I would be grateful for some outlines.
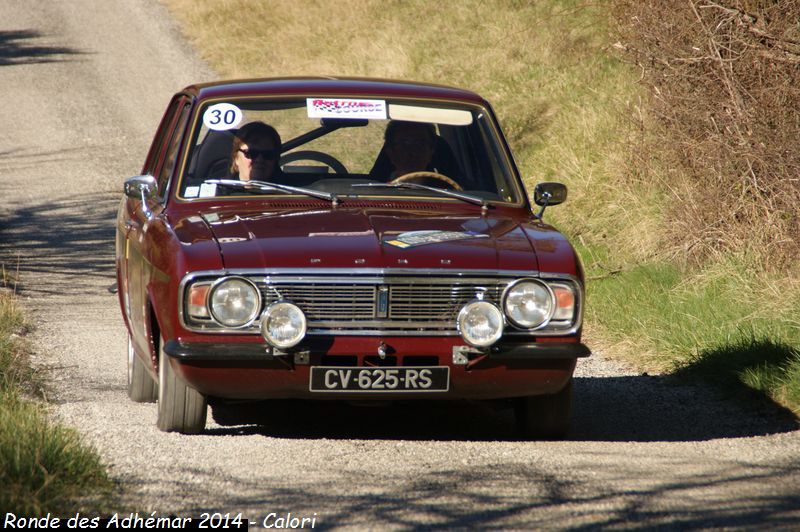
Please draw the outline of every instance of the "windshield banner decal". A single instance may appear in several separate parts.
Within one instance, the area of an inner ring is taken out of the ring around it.
[[[421,245],[453,241],[469,239],[489,238],[490,235],[470,232],[462,232],[430,230],[426,231],[415,231],[402,233],[393,238],[384,239],[382,243],[403,249]]]
[[[338,98],[308,98],[307,102],[308,118],[332,118],[355,119],[387,119],[386,104],[384,100],[340,99]]]

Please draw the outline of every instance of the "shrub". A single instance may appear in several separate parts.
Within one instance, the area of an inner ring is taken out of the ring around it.
[[[616,47],[641,70],[641,81],[649,90],[643,129],[648,137],[634,160],[635,171],[642,179],[657,180],[674,198],[668,233],[688,258],[697,260],[728,251],[753,255],[767,269],[783,268],[800,256],[800,241],[795,237],[800,230],[800,12],[797,0],[746,0],[677,2],[657,0],[619,0],[614,3],[621,38]]]

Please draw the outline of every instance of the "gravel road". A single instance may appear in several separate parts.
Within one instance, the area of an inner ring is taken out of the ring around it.
[[[22,298],[37,327],[32,335],[38,365],[51,369],[53,415],[79,430],[94,445],[124,488],[121,506],[138,508],[143,513],[197,515],[205,511],[238,512],[262,526],[269,515],[314,518],[315,528],[411,528],[416,526],[451,528],[800,528],[800,432],[795,421],[775,409],[745,407],[695,386],[680,385],[663,378],[636,375],[599,354],[579,364],[574,429],[566,442],[515,442],[511,414],[486,407],[405,405],[378,409],[332,405],[286,412],[282,403],[252,405],[239,411],[213,407],[208,431],[196,438],[158,432],[155,427],[155,406],[129,403],[125,391],[125,334],[116,299],[107,289],[113,282],[113,223],[123,178],[138,173],[156,125],[171,95],[183,85],[216,77],[180,37],[163,7],[151,0],[94,1],[4,0],[0,7],[0,260],[8,269],[20,268]]]

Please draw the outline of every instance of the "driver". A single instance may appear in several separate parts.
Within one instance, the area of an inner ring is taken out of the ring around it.
[[[384,136],[384,144],[378,159],[370,173],[371,177],[392,183],[397,182],[408,181],[437,188],[445,187],[461,191],[460,185],[450,177],[459,173],[451,171],[458,166],[446,142],[438,136],[434,124],[428,123],[397,121],[389,121]],[[428,176],[409,176],[415,172],[428,172]]]
[[[389,178],[391,180],[413,172],[433,170],[429,167],[434,151],[436,136],[434,124],[398,121],[391,121],[387,126],[384,137],[384,150],[389,160],[391,167]]]
[[[278,162],[280,155],[281,139],[279,134],[275,128],[260,121],[255,121],[247,124],[238,129],[234,135],[231,154],[231,163],[229,179],[269,181],[275,175],[279,173]]]

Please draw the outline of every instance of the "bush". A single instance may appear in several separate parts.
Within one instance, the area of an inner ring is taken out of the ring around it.
[[[697,261],[722,252],[732,251],[752,255],[767,269],[784,268],[800,255],[800,164],[800,4],[795,0],[751,0],[667,2],[660,0],[617,0],[614,5],[622,39],[616,46],[641,70],[641,81],[650,91],[642,126],[648,138],[638,151],[634,170],[642,179],[659,181],[659,185],[669,191],[673,199],[668,233],[682,254]]]

